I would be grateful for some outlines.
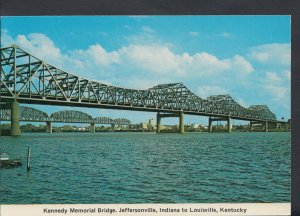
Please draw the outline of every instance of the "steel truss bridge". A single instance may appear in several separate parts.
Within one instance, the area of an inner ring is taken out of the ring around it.
[[[158,120],[163,117],[172,117],[170,114],[163,116],[161,112],[174,114],[179,116],[185,114],[214,117],[220,119],[235,119],[259,122],[275,123],[278,122],[274,113],[272,113],[266,105],[253,105],[247,108],[240,105],[229,95],[221,95],[211,96],[206,99],[202,99],[189,90],[183,83],[175,83],[158,85],[145,90],[138,90],[107,85],[102,83],[83,78],[60,69],[45,62],[16,46],[1,48],[0,96],[2,101],[17,101],[18,103],[37,104],[83,107],[141,111],[158,112]],[[61,118],[70,118],[67,116],[62,116],[66,113],[60,113]],[[97,119],[100,121],[106,121],[103,119]]]
[[[83,112],[74,110],[69,110],[59,111],[54,113],[49,116],[48,114],[44,112],[31,107],[20,106],[20,113],[19,120],[26,122],[49,122],[72,123],[82,123],[99,124],[122,125],[131,125],[130,120],[124,118],[120,118],[114,119],[107,117],[98,117],[94,118],[91,116]],[[11,109],[0,109],[0,120],[5,121],[11,121]]]

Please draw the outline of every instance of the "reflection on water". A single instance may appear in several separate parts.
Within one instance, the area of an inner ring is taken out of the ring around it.
[[[0,203],[18,203],[22,204],[37,203],[194,203],[221,202],[290,202],[290,181],[291,169],[290,159],[291,151],[290,144],[291,138],[289,133],[216,133],[212,134],[202,133],[175,134],[131,133],[66,133],[40,134],[24,134],[20,137],[0,137],[0,148],[16,157],[20,154],[25,160],[27,147],[32,146],[31,172],[26,173],[26,165],[20,168],[0,170]]]

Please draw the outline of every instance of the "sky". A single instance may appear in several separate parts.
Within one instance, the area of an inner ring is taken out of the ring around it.
[[[192,16],[58,16],[14,17],[1,17],[1,46],[5,47],[14,44],[53,65],[64,70],[85,78],[116,86],[138,89],[145,89],[159,84],[181,82],[197,95],[202,98],[219,94],[229,94],[241,105],[247,108],[251,105],[265,104],[278,118],[290,119],[291,113],[291,16]],[[93,117],[106,116],[114,118],[126,117],[134,123],[145,122],[150,118],[155,118],[155,113],[114,110],[35,105],[34,107],[43,110],[49,114],[59,110],[74,109],[90,113]],[[185,116],[185,124],[198,123],[207,124],[207,117]],[[163,119],[163,123],[177,123],[179,119]]]

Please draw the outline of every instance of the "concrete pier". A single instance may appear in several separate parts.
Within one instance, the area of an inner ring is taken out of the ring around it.
[[[161,119],[159,111],[157,114],[157,119],[156,124],[157,122],[156,129],[156,133],[160,133],[161,123]]]
[[[111,124],[111,131],[115,131],[115,124]]]
[[[251,121],[250,122],[250,126],[249,131],[252,132],[253,132],[253,125]]]
[[[226,131],[229,133],[231,133],[232,129],[231,121],[231,117],[221,118],[215,118],[209,117],[208,131],[210,134],[213,130],[213,129],[212,125],[213,121],[227,121],[227,126]]]
[[[96,123],[91,123],[91,125],[90,129],[91,127],[90,132],[95,133],[96,130],[94,129],[96,129],[95,124]]]
[[[209,117],[209,121],[208,132],[211,133],[212,131],[212,119],[213,118]]]
[[[161,118],[172,117],[178,117],[179,119],[179,133],[184,133],[184,114],[182,111],[178,113],[172,113],[162,114],[158,112],[157,115],[157,119],[156,123],[157,121],[156,133],[160,133],[161,129]]]
[[[52,122],[48,121],[47,123],[46,121],[46,132],[48,133],[52,133]]]
[[[179,123],[180,133],[184,133],[184,113],[182,112],[180,112]]]
[[[16,101],[18,100],[13,100],[11,104],[11,135],[14,136],[19,136],[21,135],[20,124],[19,126],[20,116],[20,107],[18,102]]]
[[[268,121],[263,122],[261,121],[250,121],[250,132],[253,132],[253,126],[255,125],[259,125],[261,127],[261,131],[264,132],[268,132],[269,130],[269,126],[270,126]]]
[[[227,132],[230,133],[231,133],[232,127],[231,123],[231,119],[229,116],[227,119]]]
[[[268,122],[267,120],[265,123],[265,130],[263,131],[268,132],[269,127]]]

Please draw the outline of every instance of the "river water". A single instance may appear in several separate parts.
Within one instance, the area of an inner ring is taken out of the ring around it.
[[[134,133],[55,133],[51,134],[41,133],[24,134],[20,137],[0,137],[0,149],[16,157],[22,156],[24,163],[22,167],[11,169],[0,169],[0,203],[4,204],[67,203],[91,203],[95,204],[114,203],[204,203],[227,202],[290,202],[291,186],[291,134],[287,132],[267,133],[248,133],[196,133],[174,134]],[[26,173],[26,155],[28,146],[32,147],[31,171]]]

